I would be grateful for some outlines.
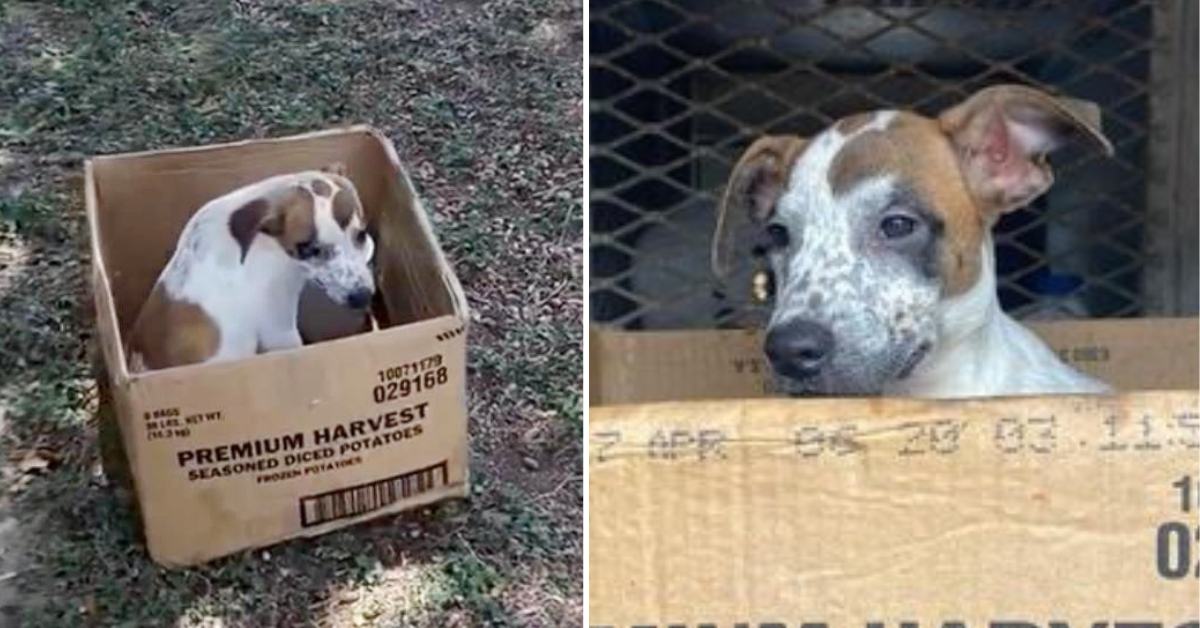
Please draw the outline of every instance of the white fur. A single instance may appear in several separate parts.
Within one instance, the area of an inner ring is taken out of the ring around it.
[[[317,172],[308,172],[273,177],[241,188],[209,202],[196,212],[184,228],[175,252],[158,280],[171,299],[197,304],[212,318],[220,332],[218,349],[208,362],[245,358],[259,352],[296,348],[303,344],[296,323],[300,292],[314,273],[285,252],[277,240],[264,234],[256,235],[245,254],[230,232],[230,216],[241,207],[275,189],[320,179],[329,184],[336,194],[339,187],[336,181]],[[314,219],[318,241],[337,242],[336,251],[348,244],[348,237],[332,217],[331,198],[314,194]],[[373,242],[369,242],[358,257],[338,250],[335,255],[342,264],[359,266],[357,280],[363,275],[373,288],[367,263],[370,258]],[[353,228],[362,228],[356,217],[352,223]]]
[[[908,344],[913,352],[922,339],[922,321],[908,312],[932,310],[938,299],[938,288],[934,283],[909,281],[910,269],[868,262],[857,241],[862,237],[859,226],[889,200],[894,186],[893,176],[872,177],[847,190],[834,193],[828,174],[842,148],[859,134],[886,129],[897,113],[886,111],[873,113],[869,121],[848,135],[833,126],[812,139],[793,167],[770,222],[785,226],[790,236],[789,246],[772,248],[770,255],[776,282],[776,304],[767,327],[784,329],[793,321],[812,321],[831,330],[837,348],[822,374],[822,381],[786,382],[784,388],[800,394],[815,391],[825,394],[878,392],[883,375],[899,370],[904,357],[892,348]],[[932,324],[926,324],[929,336],[933,336]]]
[[[834,126],[813,138],[794,165],[772,221],[785,225],[795,240],[803,242],[773,253],[778,299],[767,327],[783,324],[794,317],[816,321],[831,328],[840,343],[854,352],[838,366],[850,389],[857,372],[888,369],[883,351],[901,335],[931,342],[931,349],[906,378],[885,380],[883,394],[935,398],[1065,393],[1098,393],[1110,390],[1106,385],[1080,373],[1061,361],[1041,340],[1002,311],[997,298],[993,244],[989,235],[982,244],[982,261],[978,282],[964,294],[945,299],[936,288],[907,280],[901,269],[873,267],[865,270],[853,241],[855,208],[877,206],[893,186],[893,176],[873,177],[836,196],[829,183],[829,172],[839,152],[855,136],[868,131],[886,129],[897,115],[894,111],[880,111],[860,128],[845,136]],[[1023,147],[1047,148],[1045,141],[1021,125],[1012,131]],[[911,312],[936,312],[936,320],[921,320]],[[784,381],[783,388],[803,393],[806,387]],[[821,300],[813,302],[812,293],[820,293]]]
[[[787,262],[780,266],[775,280],[782,286],[801,281],[823,286],[839,316],[870,316],[873,312],[854,305],[854,287],[847,279],[847,271],[855,255],[851,239],[850,214],[845,207],[855,205],[859,198],[885,193],[889,182],[876,180],[865,183],[841,198],[835,196],[829,181],[828,173],[836,156],[849,141],[863,132],[885,129],[897,114],[893,111],[874,112],[871,120],[849,135],[844,135],[835,128],[831,128],[815,137],[790,172],[788,184],[778,202],[775,220],[784,224],[803,245],[787,252]],[[803,303],[778,302],[771,315],[770,324],[779,324],[807,309]],[[780,295],[793,296],[799,292],[783,289]]]
[[[1036,335],[1002,311],[997,296],[992,238],[988,235],[982,244],[980,277],[978,282],[965,293],[945,300],[938,307],[939,340],[935,348],[906,379],[892,382],[886,389],[886,394],[930,398],[959,398],[985,396],[1112,392],[1107,385],[1083,374],[1061,361]]]

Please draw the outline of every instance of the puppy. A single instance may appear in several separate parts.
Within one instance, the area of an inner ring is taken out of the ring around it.
[[[1034,335],[1000,310],[990,229],[1001,215],[1027,205],[1050,188],[1054,176],[1044,156],[1071,136],[1079,136],[1111,156],[1112,146],[1102,133],[1099,109],[1093,103],[1055,97],[1028,87],[1007,85],[987,88],[932,119],[908,111],[879,111],[846,117],[814,137],[772,136],[754,141],[734,168],[720,211],[713,253],[714,269],[722,276],[729,272],[733,234],[755,233],[774,273],[775,305],[768,323],[764,350],[785,391],[795,394],[854,395],[894,395],[941,398],[1024,394],[1104,392],[1107,386],[1068,367]]]
[[[362,310],[370,303],[375,287],[370,261],[374,251],[357,191],[340,166],[272,177],[241,188],[213,200],[201,207],[184,227],[173,256],[163,270],[131,330],[127,351],[132,371],[245,358],[260,352],[297,348],[303,343],[297,328],[297,310],[302,288],[311,281],[338,304]]]

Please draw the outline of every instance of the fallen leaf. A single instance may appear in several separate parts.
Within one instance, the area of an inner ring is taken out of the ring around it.
[[[23,458],[17,467],[24,473],[29,474],[36,474],[49,468],[52,461],[39,450],[30,450]]]

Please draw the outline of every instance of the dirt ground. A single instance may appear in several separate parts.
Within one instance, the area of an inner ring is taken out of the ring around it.
[[[582,620],[581,336],[582,332],[581,6],[578,0],[237,0],[0,1],[0,626],[378,626],[579,625]],[[169,571],[149,562],[128,509],[100,470],[96,442],[96,387],[88,364],[91,339],[88,263],[80,192],[82,159],[88,155],[282,135],[350,123],[371,123],[393,139],[428,207],[474,309],[469,361],[473,491],[471,499],[215,561],[201,568]]]

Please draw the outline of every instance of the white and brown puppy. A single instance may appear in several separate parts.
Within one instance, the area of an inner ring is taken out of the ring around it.
[[[714,268],[723,275],[730,266],[734,233],[758,232],[775,277],[776,300],[767,328],[765,352],[787,391],[794,394],[897,395],[942,398],[1015,394],[1101,392],[1107,387],[1065,365],[1036,336],[1000,311],[990,230],[1000,216],[1028,204],[1052,186],[1053,174],[1044,157],[1070,136],[1082,136],[1110,155],[1113,149],[1102,133],[1098,107],[1091,103],[1052,96],[1028,87],[1007,85],[986,88],[933,119],[905,111],[880,111],[847,117],[809,140],[793,136],[763,137],[752,144],[736,165],[727,189],[714,242]]]
[[[366,308],[376,288],[369,263],[375,250],[356,190],[339,165],[325,169],[271,177],[212,200],[199,209],[184,227],[173,255],[157,281],[131,331],[128,350],[132,371],[243,358],[259,352],[296,348],[303,343],[297,329],[297,311],[301,292],[308,281],[320,287],[333,302],[352,308]]]

